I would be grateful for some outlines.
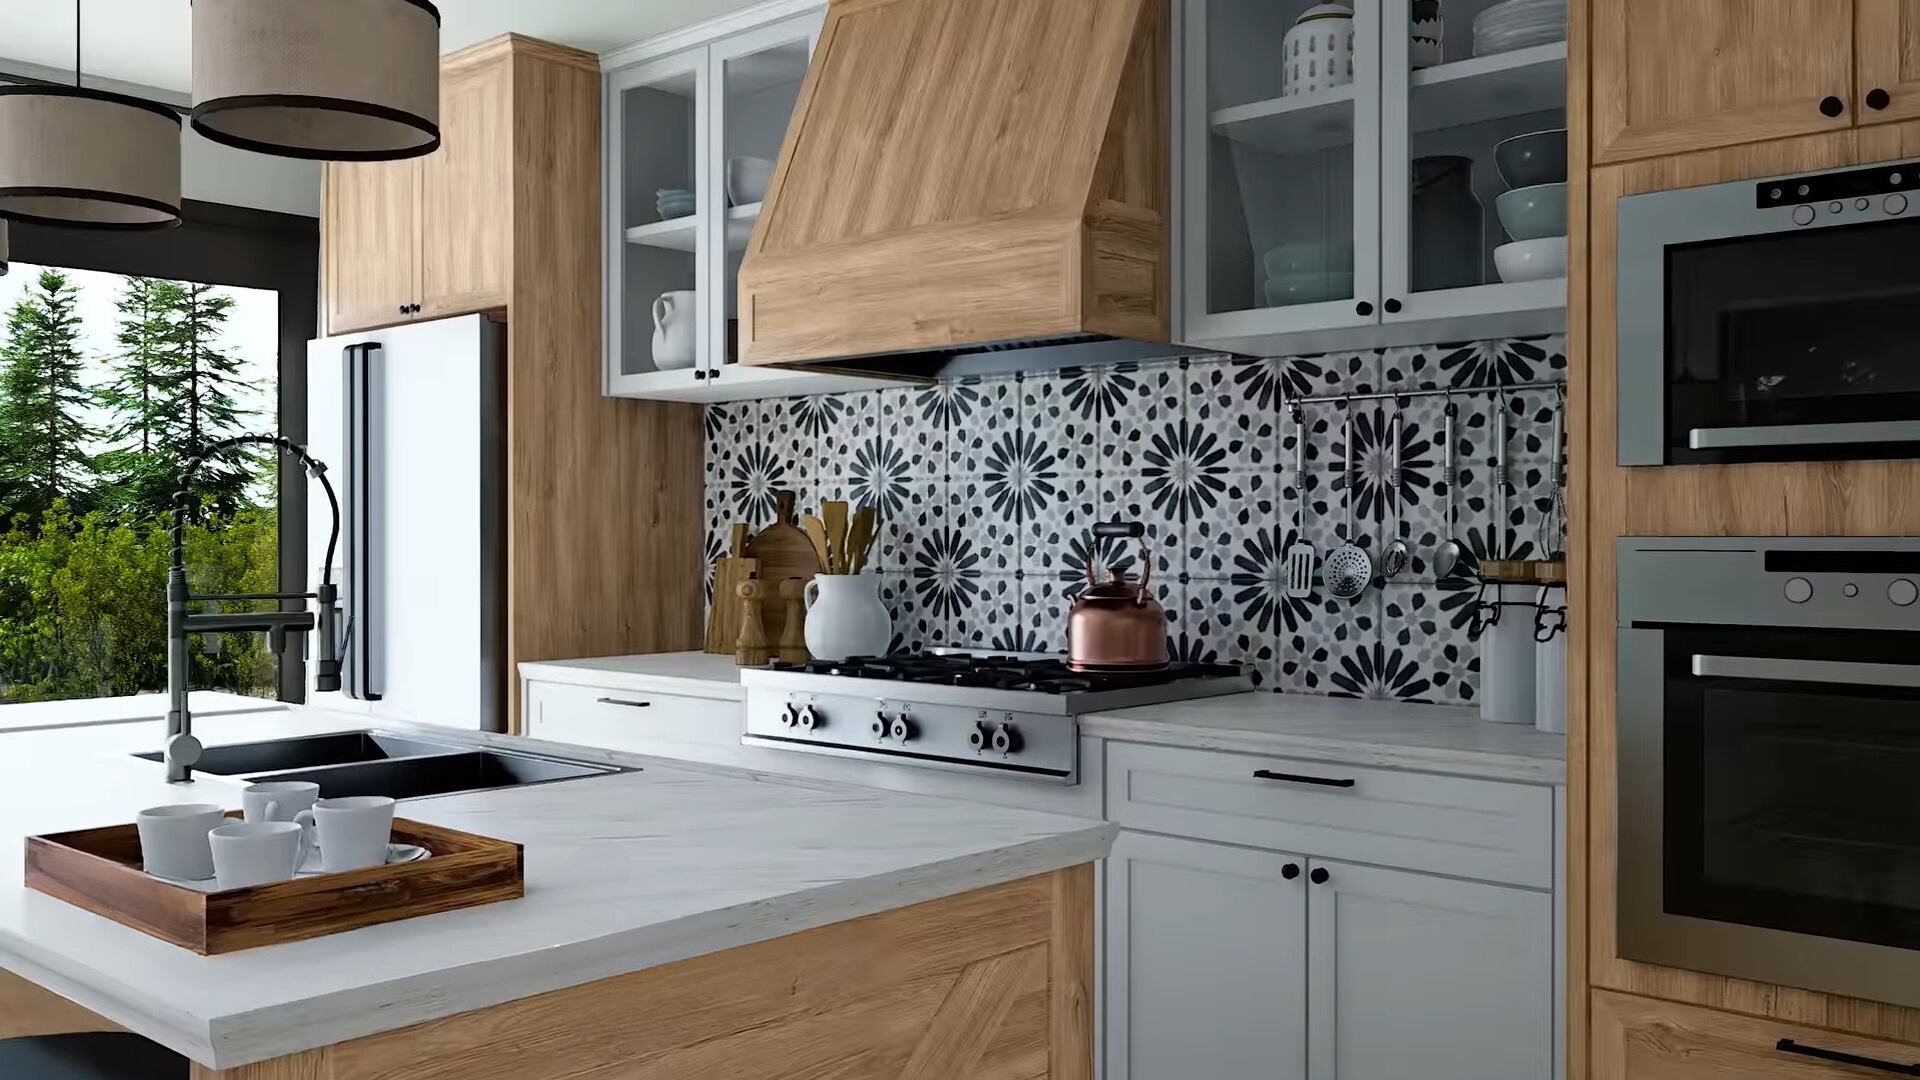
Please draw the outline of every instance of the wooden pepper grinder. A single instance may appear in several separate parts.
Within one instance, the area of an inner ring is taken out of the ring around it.
[[[778,658],[784,663],[803,664],[811,658],[806,647],[804,633],[805,612],[803,600],[806,580],[792,576],[780,583],[780,594],[785,603],[785,614],[783,631],[778,650]]]
[[[762,617],[761,602],[765,592],[764,583],[757,580],[747,580],[738,586],[738,594],[741,607],[741,626],[734,655],[737,666],[750,667],[765,665],[771,660],[771,654],[766,630]]]

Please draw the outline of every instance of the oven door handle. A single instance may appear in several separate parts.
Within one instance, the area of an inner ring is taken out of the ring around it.
[[[1691,658],[1691,671],[1694,676],[1758,679],[1793,682],[1848,684],[1903,688],[1920,688],[1920,665],[1892,664],[1693,654]]]
[[[1742,427],[1698,428],[1689,430],[1689,448],[1694,449],[1710,449],[1920,441],[1920,421],[1882,421]]]

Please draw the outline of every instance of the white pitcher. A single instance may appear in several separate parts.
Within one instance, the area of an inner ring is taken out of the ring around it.
[[[652,357],[657,370],[675,370],[693,366],[696,359],[697,292],[689,290],[665,292],[654,301],[652,311],[655,330],[652,341]]]
[[[882,656],[887,653],[892,634],[890,615],[878,595],[878,576],[864,573],[856,575],[817,575],[808,582],[803,594],[807,612],[804,638],[809,652],[815,659],[842,660],[854,656]]]

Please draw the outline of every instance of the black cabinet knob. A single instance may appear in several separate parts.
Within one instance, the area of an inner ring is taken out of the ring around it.
[[[1885,109],[1890,103],[1890,95],[1883,88],[1873,88],[1865,95],[1865,102],[1869,108],[1877,111]]]
[[[1310,872],[1309,879],[1315,884],[1324,884],[1328,881],[1330,876],[1329,871],[1324,868],[1315,868]]]
[[[1292,880],[1296,878],[1300,875],[1300,867],[1296,864],[1289,863],[1284,866],[1281,872],[1284,879],[1288,880]]]
[[[1384,310],[1388,313],[1399,313],[1402,309],[1402,304],[1400,300],[1396,298],[1389,298],[1384,303]]]
[[[1361,316],[1370,316],[1373,312],[1373,305],[1367,301],[1360,301],[1356,306],[1356,313]]]
[[[1844,110],[1844,104],[1841,98],[1834,96],[1826,96],[1821,102],[1819,108],[1822,114],[1828,117],[1838,117]]]
[[[403,304],[398,307],[398,313],[404,315],[408,313],[408,306]]]

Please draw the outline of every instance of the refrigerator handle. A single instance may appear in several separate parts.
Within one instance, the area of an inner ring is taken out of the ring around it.
[[[343,438],[345,483],[343,574],[344,608],[344,651],[341,690],[352,699],[378,701],[384,688],[383,673],[376,669],[378,637],[375,614],[379,609],[377,552],[373,543],[379,527],[376,484],[383,464],[378,461],[377,433],[382,410],[374,364],[382,351],[378,342],[349,345],[343,351],[345,401]]]

